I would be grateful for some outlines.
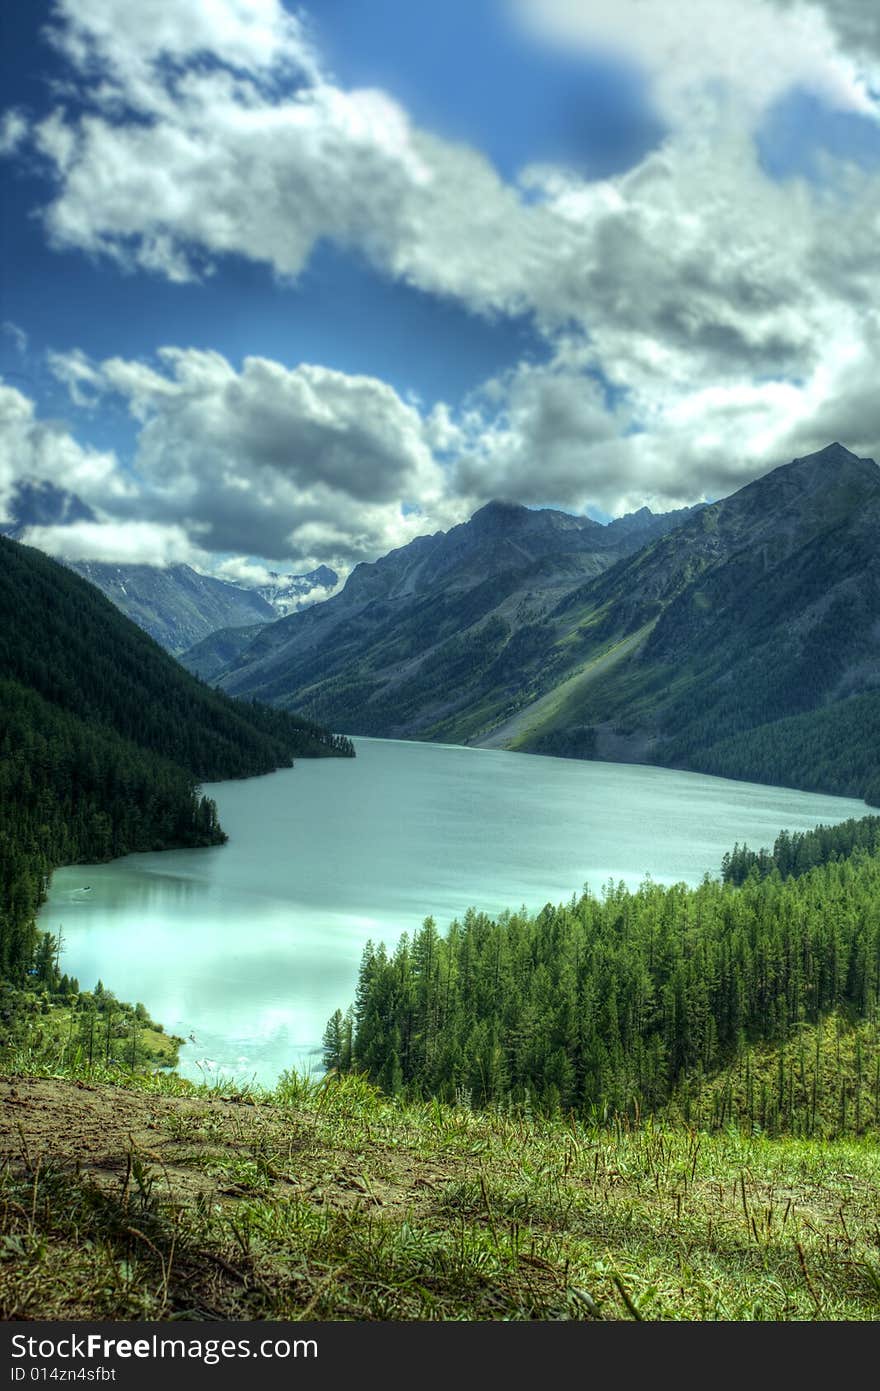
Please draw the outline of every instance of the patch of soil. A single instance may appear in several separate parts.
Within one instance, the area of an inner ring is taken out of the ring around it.
[[[233,1201],[265,1190],[274,1200],[297,1197],[338,1210],[370,1205],[397,1215],[431,1206],[443,1185],[462,1176],[458,1162],[426,1162],[415,1156],[379,1145],[370,1148],[368,1167],[364,1155],[351,1154],[321,1136],[318,1121],[307,1112],[235,1099],[151,1095],[111,1085],[19,1076],[0,1078],[0,1161],[32,1172],[37,1166],[77,1170],[103,1186],[124,1188],[131,1180],[133,1159],[153,1173],[166,1197],[190,1202],[198,1193]]]

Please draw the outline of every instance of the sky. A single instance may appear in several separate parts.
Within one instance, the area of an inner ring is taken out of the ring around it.
[[[61,558],[190,565],[227,578],[259,583],[267,568],[301,571],[325,562],[342,574],[424,533],[455,525],[492,497],[609,518],[646,504],[659,511],[725,495],[773,467],[838,439],[859,454],[880,457],[880,11],[873,0],[504,0],[449,0],[430,8],[404,0],[138,0],[33,0],[7,7],[0,22],[0,525],[21,481],[50,481],[83,499],[95,519],[32,529],[27,539]]]

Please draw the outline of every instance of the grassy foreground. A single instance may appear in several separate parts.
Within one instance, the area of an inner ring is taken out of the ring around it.
[[[690,1131],[686,1126],[619,1128],[386,1098],[353,1075],[314,1083],[287,1077],[274,1093],[220,1093],[166,1075],[134,1076],[94,1067],[89,1081],[21,1056],[0,1080],[0,1317],[7,1319],[646,1319],[874,1319],[880,1316],[880,1149],[867,1138],[829,1141]]]

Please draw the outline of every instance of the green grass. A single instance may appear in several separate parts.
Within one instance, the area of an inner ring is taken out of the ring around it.
[[[880,1028],[876,1019],[851,1023],[841,1014],[831,1014],[816,1025],[800,1023],[783,1043],[763,1042],[744,1047],[730,1066],[708,1077],[686,1079],[668,1110],[669,1118],[711,1130],[729,1124],[774,1135],[797,1135],[808,1138],[835,1139],[868,1134],[880,1140]]]
[[[185,1083],[172,1075],[136,1076],[99,1068],[87,1089],[31,1058],[43,1081],[22,1078],[29,1058],[16,1057],[18,1100],[37,1088],[87,1118],[107,1105],[125,1142],[101,1162],[59,1139],[39,1145],[27,1131],[27,1104],[20,1105],[21,1126],[0,1175],[0,1315],[6,1318],[536,1319],[873,1319],[880,1316],[880,1149],[864,1137],[834,1142],[744,1134],[735,1128],[709,1135],[678,1125],[608,1126],[430,1103],[404,1104],[381,1095],[355,1076],[314,1083],[288,1076],[273,1093],[230,1094]]]
[[[606,672],[601,666],[598,673],[595,668],[613,658],[625,644],[634,652],[654,625],[649,623],[636,633],[618,639],[596,651],[592,651],[581,667],[561,678],[555,689],[547,694],[544,704],[534,712],[533,721],[523,729],[511,743],[511,749],[540,751],[541,743],[555,736],[564,736],[569,730],[578,731],[591,722],[585,719],[584,711],[596,708],[591,703],[592,687],[611,677],[616,667],[613,661]]]
[[[4,981],[0,986],[0,1016],[3,1020],[3,1042],[7,1057],[18,1052],[32,1060],[47,1060],[54,1065],[61,1063],[72,1067],[87,1080],[101,1063],[115,1061],[130,1072],[145,1067],[175,1067],[183,1039],[165,1032],[161,1025],[150,1019],[143,1007],[119,1001],[107,991],[97,995],[90,992],[51,992],[44,984],[21,990]]]

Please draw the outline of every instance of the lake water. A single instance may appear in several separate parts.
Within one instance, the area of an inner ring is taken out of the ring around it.
[[[391,945],[430,913],[444,926],[471,905],[489,912],[566,900],[587,885],[597,892],[609,878],[635,887],[648,873],[657,881],[698,883],[706,872],[717,874],[722,854],[736,843],[771,844],[780,829],[801,830],[867,813],[861,802],[647,767],[571,761],[452,746],[358,739],[356,760],[301,761],[294,769],[244,781],[207,785],[230,839],[222,848],[134,855],[109,864],[57,870],[40,917],[43,929],[63,933],[62,967],[90,989],[99,978],[121,998],[141,1002],[170,1031],[195,1038],[181,1050],[181,1072],[197,1080],[219,1073],[270,1085],[284,1068],[320,1068],[320,1038],[329,1015],[352,1002],[362,948],[369,937]]]

